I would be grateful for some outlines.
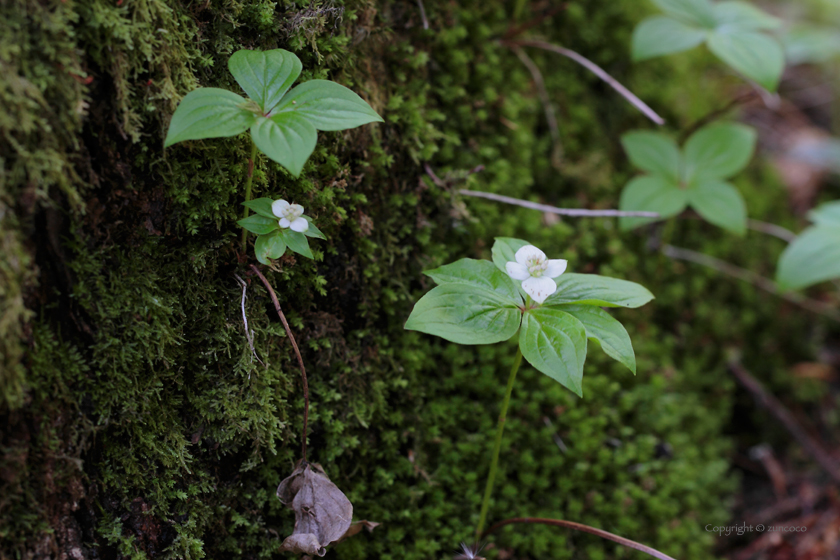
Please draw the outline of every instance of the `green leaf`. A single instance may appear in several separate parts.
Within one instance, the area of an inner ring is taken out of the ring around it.
[[[747,213],[745,204],[741,195],[731,184],[717,180],[708,180],[701,183],[695,184],[688,189],[689,204],[707,221],[739,235],[746,235]]]
[[[556,305],[573,303],[591,305],[602,307],[617,307],[634,308],[639,307],[652,300],[654,296],[644,287],[634,282],[597,275],[572,273],[566,273],[555,279],[557,286],[556,292],[547,298],[543,305]]]
[[[722,27],[710,34],[707,42],[708,46],[713,53],[737,71],[760,85],[769,91],[775,91],[779,83],[785,62],[783,49],[777,40],[762,33],[727,27]]]
[[[291,113],[284,113],[270,118],[260,117],[251,129],[252,139],[256,145],[266,156],[285,167],[293,176],[298,177],[302,169],[315,147],[317,140],[317,131],[304,117]]]
[[[515,262],[515,254],[521,247],[532,244],[524,240],[514,238],[500,237],[496,237],[491,251],[493,262],[502,273],[506,274],[506,262]]]
[[[308,241],[306,237],[303,233],[297,232],[287,228],[282,228],[280,233],[285,243],[290,250],[303,256],[314,260],[314,256],[310,249]]]
[[[783,37],[783,41],[786,58],[789,64],[794,65],[805,63],[825,63],[840,55],[840,36],[835,28],[827,27],[817,27],[809,25],[796,26],[789,30]]]
[[[597,340],[606,354],[627,367],[635,376],[636,372],[636,362],[631,340],[624,326],[605,311],[599,307],[584,305],[564,305],[559,309],[575,317],[582,323],[586,330],[586,336],[590,339]]]
[[[680,176],[681,157],[679,148],[673,140],[665,134],[643,131],[635,131],[624,134],[621,138],[621,142],[632,164],[641,169],[656,174],[662,175],[675,182],[679,180]]]
[[[249,231],[256,234],[261,235],[268,234],[279,229],[279,222],[277,218],[268,218],[264,216],[255,214],[239,220],[238,219],[237,224]]]
[[[634,30],[632,37],[632,60],[638,61],[688,50],[700,44],[706,39],[707,31],[690,26],[670,17],[664,16],[653,16],[642,21]]]
[[[326,240],[327,238],[315,224],[312,218],[306,215],[301,216],[309,222],[309,226],[307,230],[303,232],[305,236],[310,237]]]
[[[242,97],[229,91],[217,88],[198,88],[187,94],[177,108],[171,120],[164,145],[166,147],[181,141],[207,138],[236,136],[251,127],[257,119],[255,114],[243,108],[247,101]]]
[[[450,341],[462,344],[490,344],[510,339],[518,330],[522,314],[519,308],[506,298],[491,290],[460,284],[446,284],[435,288],[421,298],[414,307],[405,325],[405,329],[418,331],[438,336]]]
[[[771,30],[780,28],[783,21],[745,2],[737,1],[724,1],[714,5],[714,10],[717,26],[733,26],[741,29],[764,30]]]
[[[727,178],[742,170],[749,162],[754,152],[757,136],[755,130],[745,125],[733,123],[713,123],[702,128],[690,136],[684,147],[685,181],[688,182]]]
[[[714,26],[716,21],[712,3],[708,0],[653,0],[656,5],[668,14],[687,24],[710,28]]]
[[[349,89],[334,82],[323,80],[312,80],[297,86],[286,95],[275,111],[278,116],[285,113],[290,113],[304,116],[317,130],[332,131],[348,129],[372,122],[383,122],[382,118],[362,99]]]
[[[272,211],[272,206],[273,200],[269,198],[259,198],[243,202],[243,205],[254,211],[258,215],[273,219],[276,223],[279,219]]]
[[[493,291],[502,296],[509,299],[512,304],[519,306],[524,304],[516,285],[506,273],[501,271],[489,261],[464,258],[450,264],[423,272],[438,284],[461,284],[479,287]]]
[[[818,225],[836,226],[840,226],[840,200],[837,201],[827,202],[814,209],[809,212],[808,217],[811,221]]]
[[[582,398],[582,385],[583,367],[586,357],[587,341],[585,328],[578,319],[567,313],[558,309],[540,307],[523,314],[522,327],[519,339],[520,348],[525,359],[538,370],[547,375]]]
[[[794,240],[784,251],[779,260],[776,277],[778,283],[782,289],[787,290],[803,288],[824,281],[840,277],[840,225],[819,225],[807,229]]]
[[[228,62],[228,66],[231,73],[242,88],[261,108],[264,114],[268,114],[280,101],[301,73],[302,65],[298,57],[292,53],[282,49],[276,49],[267,51],[245,50],[239,50],[231,56]]]
[[[279,231],[268,234],[258,236],[255,242],[255,254],[259,262],[266,265],[270,264],[268,259],[278,259],[285,253],[286,245]]]
[[[619,221],[621,228],[627,230],[649,223],[675,216],[684,210],[687,204],[687,195],[685,189],[681,189],[676,183],[658,175],[649,175],[634,178],[627,184],[622,192],[619,203],[620,209],[624,211],[651,211],[660,213],[660,218],[621,217]]]

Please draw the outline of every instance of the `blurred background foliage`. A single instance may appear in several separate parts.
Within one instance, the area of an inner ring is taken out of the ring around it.
[[[302,79],[329,78],[351,87],[387,120],[384,124],[324,135],[298,181],[264,157],[257,164],[254,193],[300,202],[330,240],[314,244],[315,262],[286,255],[269,274],[308,363],[312,405],[310,454],[354,503],[356,517],[383,523],[375,531],[334,546],[330,558],[448,558],[473,532],[511,347],[461,347],[401,329],[413,303],[430,285],[420,271],[466,256],[488,258],[493,236],[522,237],[570,263],[570,270],[625,278],[646,285],[658,299],[640,310],[617,312],[635,342],[639,374],[635,377],[592,347],[581,400],[529,367],[524,369],[514,392],[491,521],[512,515],[558,517],[597,526],[686,559],[714,558],[715,537],[703,527],[727,523],[751,472],[746,449],[765,441],[807,466],[801,454],[734,383],[725,365],[732,351],[792,408],[818,415],[828,435],[838,432],[838,326],[714,271],[665,258],[650,240],[666,239],[771,277],[784,242],[752,231],[744,240],[690,218],[623,234],[607,219],[561,219],[529,210],[455,196],[464,187],[567,207],[616,208],[621,188],[634,173],[618,143],[621,132],[654,126],[588,71],[551,53],[527,51],[541,70],[559,123],[560,150],[554,144],[532,76],[512,51],[497,42],[514,24],[539,18],[526,33],[572,49],[599,64],[659,112],[675,134],[744,93],[747,86],[703,49],[631,65],[628,47],[633,26],[656,8],[634,0],[570,1],[550,19],[537,17],[554,6],[547,2],[162,0],[0,0],[0,390],[0,558],[270,558],[294,523],[273,492],[296,462],[303,404],[294,357],[262,287],[250,281],[245,308],[263,366],[252,358],[244,332],[237,275],[246,275],[245,256],[237,252],[248,137],[190,142],[162,151],[167,122],[181,97],[197,85],[236,89],[225,63],[240,48],[286,48],[305,63]],[[763,5],[789,22],[787,70],[776,110],[755,99],[735,113],[760,131],[761,154],[735,182],[747,200],[749,216],[800,231],[804,212],[817,201],[840,198],[835,159],[805,160],[797,155],[838,135],[837,4],[817,0]],[[529,526],[501,531],[489,558],[632,558],[636,553],[590,536]],[[812,295],[837,304],[837,293],[815,287]],[[423,168],[426,163],[443,181],[435,185]]]

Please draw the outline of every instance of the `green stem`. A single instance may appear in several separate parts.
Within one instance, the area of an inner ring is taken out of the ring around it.
[[[480,513],[480,517],[476,532],[476,538],[480,540],[485,523],[488,511],[498,465],[502,439],[507,411],[509,404],[515,379],[522,360],[522,353],[519,347],[517,351],[507,384],[506,390],[499,418],[491,463]]]
[[[251,191],[253,180],[253,174],[257,153],[257,147],[253,140],[251,142],[251,153],[250,158],[248,161],[248,172],[246,181],[245,200],[246,202],[251,200]],[[244,252],[247,248],[247,236],[248,232],[244,227],[242,230],[242,247]],[[249,213],[249,208],[246,206],[243,213],[243,219],[248,217]]]

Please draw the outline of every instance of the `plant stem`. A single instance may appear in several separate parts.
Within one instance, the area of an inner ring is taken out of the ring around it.
[[[251,139],[251,153],[248,162],[248,171],[245,190],[245,201],[247,202],[251,200],[251,191],[253,180],[253,174],[257,152],[257,146]],[[248,232],[244,227],[242,230],[242,246],[244,252],[247,247],[247,236]],[[246,206],[243,213],[243,219],[248,217],[249,213],[249,208]]]
[[[309,403],[308,381],[302,357],[286,318],[281,309],[279,302],[273,289],[267,279],[261,272],[257,266],[251,263],[251,268],[257,275],[263,283],[269,293],[271,299],[280,318],[286,333],[291,343],[297,358],[301,372],[302,383],[304,399],[304,407],[302,437],[302,459],[304,463],[307,461],[307,434]]]
[[[497,469],[507,411],[509,404],[515,379],[522,360],[522,353],[520,348],[517,348],[516,356],[509,376],[500,414],[499,417],[496,435],[491,463],[480,513],[480,517],[476,532],[476,537],[481,538],[487,515]]]
[[[539,518],[512,518],[500,522],[489,528],[483,536],[489,535],[504,526],[511,524],[525,523],[526,524],[542,524],[568,528],[592,534],[612,541],[622,545],[645,553],[661,560],[675,560],[675,559],[657,550],[647,546],[602,530],[578,523],[563,520]]]

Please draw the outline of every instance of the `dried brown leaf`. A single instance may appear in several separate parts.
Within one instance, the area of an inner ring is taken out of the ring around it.
[[[353,510],[352,504],[336,485],[331,482],[320,465],[301,461],[291,475],[281,482],[277,490],[277,496],[281,502],[295,512],[295,524],[293,534],[284,540],[279,551],[324,556],[328,545],[339,540],[347,532],[351,525]]]
[[[366,520],[360,520],[352,523],[348,529],[338,542],[340,542],[357,534],[363,529],[367,529],[368,532],[372,532],[374,528],[380,525],[380,523]]]

